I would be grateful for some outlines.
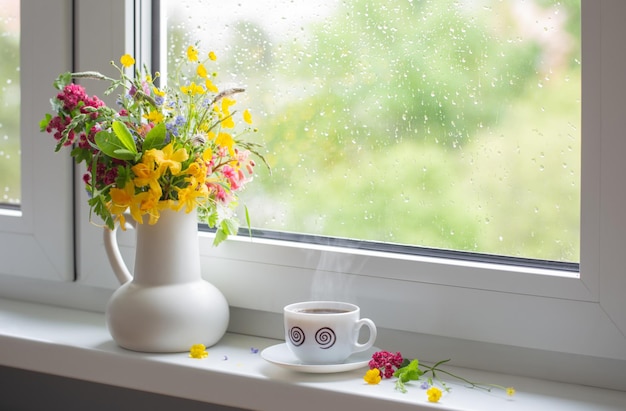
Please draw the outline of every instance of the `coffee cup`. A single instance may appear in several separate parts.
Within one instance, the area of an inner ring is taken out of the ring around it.
[[[284,307],[284,320],[286,344],[290,351],[304,364],[336,364],[343,363],[353,353],[364,351],[372,347],[377,335],[377,330],[373,321],[367,318],[360,319],[360,308],[352,303],[329,301],[309,301],[291,304]],[[367,326],[369,330],[369,337],[366,343],[359,343],[360,331],[363,326]]]

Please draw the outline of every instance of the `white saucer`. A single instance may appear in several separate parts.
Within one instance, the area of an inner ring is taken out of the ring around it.
[[[374,353],[381,350],[379,348],[373,347],[365,351],[353,354],[343,363],[323,365],[309,364],[305,364],[294,356],[284,342],[264,349],[261,353],[262,358],[269,362],[282,367],[300,372],[309,373],[335,373],[349,371],[361,368],[367,366]]]

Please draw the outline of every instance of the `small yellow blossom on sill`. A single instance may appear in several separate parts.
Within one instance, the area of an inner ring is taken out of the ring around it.
[[[363,376],[364,380],[367,384],[374,385],[378,384],[381,382],[382,378],[380,374],[380,370],[378,368],[374,368],[367,371],[364,377]]]
[[[439,401],[442,395],[442,393],[440,389],[436,387],[430,387],[426,392],[426,393],[428,397],[428,401],[431,402],[435,403]]]
[[[135,64],[135,60],[132,56],[128,54],[124,54],[120,59],[120,62],[124,68],[127,68],[132,66]]]
[[[206,350],[206,346],[203,344],[195,344],[191,347],[189,357],[192,358],[196,359],[200,359],[208,357],[208,353]]]
[[[513,396],[515,394],[516,390],[512,387],[508,387],[507,389],[506,387],[506,394],[509,396]]]

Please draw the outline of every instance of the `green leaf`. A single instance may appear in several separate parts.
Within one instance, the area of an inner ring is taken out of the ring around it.
[[[58,90],[63,90],[64,87],[71,83],[72,79],[72,74],[69,72],[65,72],[58,76],[56,80],[54,81],[53,86]]]
[[[44,118],[40,121],[40,130],[41,132],[45,131],[48,125],[52,118],[52,115],[48,113],[47,113]]]
[[[125,149],[117,149],[113,151],[115,153],[117,157],[116,158],[124,160],[137,160],[137,158],[138,154]]]
[[[217,228],[213,244],[213,246],[217,246],[228,238],[229,235],[233,235],[237,234],[238,229],[238,225],[236,220],[224,219]]]
[[[75,147],[71,152],[71,156],[74,158],[76,163],[79,164],[84,161],[88,164],[91,160],[93,155],[91,150],[78,147]]]
[[[101,151],[108,156],[116,159],[125,160],[131,160],[135,158],[136,152],[136,148],[134,153],[126,149],[126,148],[114,132],[113,133],[106,131],[101,131],[96,134],[95,139],[96,144],[100,151]]]
[[[159,149],[163,148],[165,144],[166,132],[166,127],[164,123],[160,123],[151,129],[147,134],[144,140],[143,145],[143,150],[145,151],[151,149]]]
[[[249,236],[252,237],[251,224],[251,223],[248,206],[244,205],[245,217],[248,230]]]
[[[115,183],[118,187],[125,187],[126,183],[132,179],[130,168],[130,166],[124,166],[120,165],[117,169],[118,174],[116,178]]]
[[[227,239],[228,235],[221,229],[217,229],[215,235],[213,246],[217,246],[221,243]]]
[[[407,392],[405,385],[408,381],[418,380],[423,373],[419,368],[419,363],[417,359],[414,359],[407,365],[396,370],[393,375],[394,377],[398,378],[396,382],[395,388],[403,393]]]
[[[114,222],[113,218],[106,205],[106,200],[101,193],[93,196],[88,202],[90,206],[92,211],[102,219],[108,228],[113,229],[114,227]]]
[[[132,153],[137,154],[137,149],[134,140],[130,131],[124,123],[120,121],[116,121],[112,123],[112,128],[114,132],[122,146]]]
[[[239,226],[237,222],[237,221],[230,219],[224,219],[221,223],[221,227],[224,232],[229,235],[236,235],[238,231]]]
[[[208,226],[212,228],[216,226],[218,220],[218,216],[219,217],[217,212],[213,212],[209,214],[206,219]]]

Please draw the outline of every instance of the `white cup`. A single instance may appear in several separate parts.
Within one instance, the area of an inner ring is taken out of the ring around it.
[[[360,308],[354,304],[332,301],[307,301],[288,305],[284,307],[284,319],[286,344],[292,353],[301,361],[306,364],[337,364],[342,363],[353,353],[364,351],[373,346],[377,335],[377,329],[372,320],[365,318],[360,320]],[[361,328],[365,325],[369,328],[369,340],[363,344],[358,341]]]

